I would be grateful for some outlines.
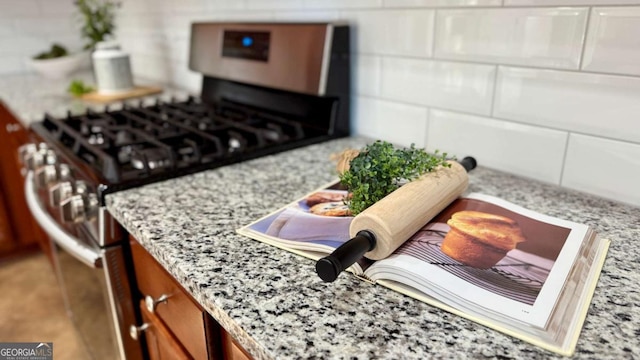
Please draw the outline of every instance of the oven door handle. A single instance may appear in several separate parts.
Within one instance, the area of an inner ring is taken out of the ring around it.
[[[41,206],[37,198],[36,191],[34,186],[33,171],[28,171],[25,182],[25,193],[27,204],[33,216],[45,232],[50,236],[53,241],[65,250],[76,259],[93,268],[102,268],[102,256],[101,252],[91,248],[76,238],[70,235],[59,226],[56,222]]]

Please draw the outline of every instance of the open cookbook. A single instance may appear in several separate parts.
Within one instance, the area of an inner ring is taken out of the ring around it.
[[[386,259],[374,261],[364,258],[347,269],[357,276],[546,349],[564,355],[571,355],[574,351],[610,242],[599,238],[588,226],[536,213],[495,197],[474,193],[457,199],[427,223]],[[238,230],[240,234],[315,260],[324,257],[349,239],[349,227],[352,219],[343,200],[347,194],[336,181]]]

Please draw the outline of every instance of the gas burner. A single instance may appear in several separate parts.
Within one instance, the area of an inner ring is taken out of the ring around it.
[[[104,113],[87,112],[81,115],[69,115],[64,120],[46,117],[42,125],[57,138],[69,150],[76,153],[84,162],[98,170],[105,178],[114,183],[143,178],[156,174],[167,173],[182,169],[196,168],[205,164],[226,163],[267,151],[305,140],[305,127],[303,122],[260,109],[225,101],[218,104],[204,103],[195,98],[191,97],[183,101],[171,100],[167,102],[157,101],[150,104],[125,105],[119,110],[111,110]]]

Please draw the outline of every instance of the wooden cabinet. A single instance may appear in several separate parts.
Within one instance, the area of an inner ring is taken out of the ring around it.
[[[146,325],[136,324],[146,328],[144,332],[150,359],[164,359],[170,353],[175,352],[176,356],[168,358],[179,359],[179,349],[183,349],[188,358],[201,359],[252,359],[248,357],[244,358],[233,357],[232,349],[226,345],[223,346],[223,341],[229,341],[230,338],[219,325],[180,285],[132,236],[130,244],[137,286],[142,308],[142,317]],[[244,351],[236,344],[236,348],[240,351]]]
[[[24,178],[18,156],[18,148],[29,141],[27,131],[11,112],[0,101],[0,189],[5,207],[6,217],[11,229],[11,240],[5,240],[0,247],[0,257],[16,254],[22,252],[36,249],[38,244],[50,257],[51,251],[51,246],[46,236],[32,217],[26,203],[24,192]]]
[[[145,325],[144,331],[145,335],[149,358],[151,360],[185,360],[192,359],[188,352],[184,349],[180,343],[157,317],[147,309],[145,302],[141,300],[140,305],[142,319]]]
[[[252,358],[229,334],[223,331],[221,335],[224,358],[230,360],[251,360]]]
[[[150,359],[183,359],[182,349],[188,358],[201,359],[223,359],[248,360],[253,359],[180,285],[135,239],[131,236],[130,245],[138,291],[141,303],[141,312],[144,323],[143,327]]]
[[[14,247],[14,243],[10,220],[7,213],[6,206],[4,201],[3,192],[0,192],[0,253],[10,251]]]

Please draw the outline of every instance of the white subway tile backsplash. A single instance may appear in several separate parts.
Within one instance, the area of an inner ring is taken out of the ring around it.
[[[310,9],[340,9],[369,8],[374,8],[381,7],[383,0],[351,0],[347,1],[343,0],[305,0],[305,6]]]
[[[8,55],[23,55],[26,59],[38,53],[49,49],[51,45],[47,39],[43,37],[33,36],[22,36],[16,35],[16,36],[0,38],[0,48],[2,51],[3,56]]]
[[[191,30],[191,24],[196,21],[203,20],[201,15],[197,17],[193,14],[182,14],[168,17],[164,18],[164,33],[173,36],[181,38],[189,37]]]
[[[436,21],[435,58],[441,58],[546,67],[578,69],[588,11],[588,8],[538,8],[516,9],[501,8],[499,9],[483,9],[439,10]]]
[[[25,67],[25,59],[19,56],[7,56],[3,54],[0,58],[0,75],[4,75],[8,74],[24,72],[26,70],[30,70]]]
[[[209,21],[213,20],[220,21],[231,21],[236,22],[247,21],[252,22],[267,21],[271,21],[275,19],[275,13],[278,11],[260,10],[256,10],[254,11],[228,11],[224,12],[218,11],[213,11],[206,15],[195,17],[198,21]]]
[[[150,13],[157,13],[161,11],[162,6],[157,6],[160,5],[156,2],[148,0],[125,0],[120,3],[121,4],[118,11],[122,14],[144,16],[149,16]],[[180,4],[177,1],[176,4]]]
[[[165,54],[170,57],[173,61],[182,63],[187,64],[189,60],[190,44],[190,37],[175,37],[168,41],[166,45]]]
[[[209,10],[219,11],[220,10],[242,10],[246,8],[245,0],[205,0],[206,5]]]
[[[205,12],[209,10],[209,6],[218,2],[212,2],[209,0],[182,0],[178,1],[172,0],[145,0],[157,9],[153,11],[159,11],[163,13],[170,14],[170,16],[177,14],[188,13],[192,13]],[[239,3],[244,7],[244,1],[236,1]]]
[[[638,114],[640,114],[640,78],[550,70],[499,67],[494,113],[496,117],[583,133],[631,141],[640,142],[640,124]]]
[[[269,1],[261,0],[246,0],[247,9],[254,10],[287,10],[300,9],[304,8],[305,0],[267,0]]]
[[[277,21],[306,22],[331,22],[335,21],[339,19],[339,15],[338,11],[319,11],[300,10],[296,11],[276,11],[273,18]]]
[[[592,10],[582,68],[589,71],[597,71],[613,73],[640,75],[640,7],[612,7],[610,8],[596,8]]]
[[[353,75],[352,73],[353,84],[352,88],[355,89],[356,94],[361,95],[378,96],[380,95],[381,81],[381,58],[377,56],[361,55],[352,55],[352,63]]]
[[[571,134],[567,151],[566,163],[561,185],[634,205],[640,207],[640,186],[638,186],[640,178],[640,144],[633,144],[595,137],[576,134]]]
[[[188,69],[187,63],[177,62],[173,62],[170,70],[171,72],[168,82],[175,84],[179,87],[186,90],[194,95],[199,95],[201,91],[203,75],[202,74],[194,72]]]
[[[640,5],[640,0],[185,0],[122,0],[117,17],[117,38],[131,55],[133,71],[137,77],[174,85],[199,95],[203,76],[190,71],[187,66],[191,23],[207,21],[251,22],[270,21],[301,22],[343,21],[352,26],[352,132],[406,146],[412,143],[430,150],[440,149],[459,156],[474,155],[481,165],[639,205],[640,156],[640,59]],[[74,0],[0,0],[0,74],[31,71],[27,59],[58,41],[73,48],[81,46]],[[608,171],[592,171],[594,163],[607,164]]]
[[[47,33],[43,26],[40,26],[41,18],[37,17],[21,17],[18,19],[13,20],[14,24],[13,25],[15,32],[17,36],[43,36]]]
[[[437,110],[431,110],[429,116],[429,122],[427,144],[427,150],[432,151],[437,149],[455,155],[459,158],[466,156],[471,156],[475,157],[479,165],[510,172],[523,176],[559,185],[564,151],[566,145],[567,132],[548,129],[482,117]]]
[[[617,5],[640,4],[640,0],[504,0],[504,5],[507,6],[568,6],[591,5]]]
[[[74,14],[79,12],[75,4],[75,0],[39,0],[38,3],[42,14],[46,16],[54,14],[57,15],[69,15]],[[127,0],[122,2],[122,4],[125,4],[133,2],[137,0]]]
[[[434,10],[389,10],[346,12],[342,13],[343,20],[347,20],[353,26],[351,30],[352,38],[352,49],[358,53],[396,55],[402,55],[416,57],[431,57],[432,46]]]
[[[158,34],[163,32],[165,28],[164,21],[164,17],[157,14],[150,16],[141,16],[134,14],[120,14],[123,16],[118,16],[116,23],[116,30],[119,34],[150,35]]]
[[[139,37],[135,38],[131,51],[153,57],[166,57],[173,56],[173,54],[170,55],[168,51],[169,47],[169,43],[163,35],[155,35],[153,36]]]
[[[1,19],[0,17],[0,37],[10,36],[14,34],[14,25],[12,21],[5,19]]]
[[[488,115],[491,108],[496,67],[492,65],[471,64],[467,63],[400,58],[384,58],[382,62],[382,96],[394,100]]]
[[[499,6],[502,4],[502,0],[384,0],[384,6],[387,7],[443,7],[466,6]]]
[[[17,16],[31,16],[39,13],[40,8],[39,4],[37,0],[0,0],[0,19],[13,18]]]
[[[352,104],[353,108],[352,117],[352,132],[357,134],[388,141],[398,145],[407,146],[414,144],[419,147],[424,147],[425,143],[427,127],[427,109],[422,107],[407,105],[365,97],[352,97]]]
[[[58,16],[45,16],[41,21],[40,26],[44,27],[44,28],[49,36],[54,35],[69,35],[71,34],[79,36],[80,30],[82,26],[80,22],[72,16],[68,15],[62,15]]]
[[[59,43],[64,45],[70,51],[68,52],[74,53],[84,51],[84,47],[86,40],[80,38],[79,34],[56,34],[52,35],[48,35],[47,38],[49,41],[49,46],[54,43]]]
[[[132,53],[130,58],[132,71],[135,75],[147,79],[160,82],[167,82],[171,75],[172,71],[171,61],[167,58],[155,56],[150,56],[140,53],[136,53]]]
[[[60,35],[75,35],[79,36],[80,32],[81,24],[74,20],[73,16],[63,15],[58,15],[54,16],[34,17],[23,17],[14,20],[14,27],[16,36],[53,37]]]

